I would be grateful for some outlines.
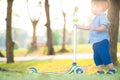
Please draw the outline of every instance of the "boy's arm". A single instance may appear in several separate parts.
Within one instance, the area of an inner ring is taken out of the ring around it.
[[[98,31],[96,32],[101,32],[105,30],[106,28],[106,26],[105,25],[101,25],[100,27],[91,26],[90,29],[93,30]]]
[[[90,26],[86,26],[76,25],[77,29],[88,30],[90,30]]]
[[[104,25],[99,26],[101,27],[96,27],[92,25],[88,26],[84,26],[76,25],[77,29],[88,30],[93,30],[99,32],[101,32],[105,30],[106,28],[106,26]]]

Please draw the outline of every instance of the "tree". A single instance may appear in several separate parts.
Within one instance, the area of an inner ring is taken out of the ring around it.
[[[67,51],[65,47],[66,41],[66,14],[62,9],[62,13],[64,18],[64,23],[63,32],[63,36],[62,47],[60,51],[58,52],[68,52],[68,49]]]
[[[108,17],[110,21],[109,33],[110,35],[110,52],[113,62],[114,65],[118,65],[117,54],[117,47],[118,37],[119,23],[119,14],[120,6],[119,8],[120,2],[120,0],[110,0],[109,3],[110,3],[110,7],[108,11]]]
[[[52,40],[52,31],[50,25],[50,21],[49,8],[49,4],[48,0],[45,0],[45,8],[47,20],[47,23],[45,25],[47,28],[47,41],[48,51],[48,55],[54,55],[54,50]]]
[[[40,18],[41,12],[41,1],[39,0],[34,1],[32,0],[27,0],[27,7],[30,19],[32,23],[33,27],[33,32],[32,41],[31,45],[30,50],[36,50],[37,48],[36,42],[37,44],[36,30],[37,24]]]
[[[12,8],[13,0],[7,0],[8,4],[7,9],[7,20],[6,18],[7,23],[6,34],[6,53],[7,59],[7,63],[11,63],[14,62],[14,58],[13,60],[14,54],[13,56],[14,42],[12,40],[12,29],[11,25],[12,21]]]

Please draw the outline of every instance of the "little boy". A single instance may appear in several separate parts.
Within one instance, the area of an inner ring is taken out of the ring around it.
[[[109,39],[108,28],[110,23],[109,22],[106,16],[105,12],[108,8],[109,4],[108,6],[108,1],[106,0],[92,0],[91,3],[92,8],[92,12],[95,16],[93,20],[92,21],[90,26],[80,27],[82,26],[78,25],[77,26],[78,29],[89,30],[90,39],[89,40],[90,43],[93,44],[94,60],[95,63],[98,68],[97,74],[98,72],[98,74],[102,74],[104,73],[103,66],[103,65],[107,65],[109,69],[107,73],[108,74],[115,74],[116,72],[115,68],[114,67],[110,56],[109,49],[110,48]]]

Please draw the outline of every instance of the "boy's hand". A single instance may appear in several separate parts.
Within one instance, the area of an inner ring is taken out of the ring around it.
[[[78,29],[80,26],[78,24],[74,24],[73,27],[76,27]]]

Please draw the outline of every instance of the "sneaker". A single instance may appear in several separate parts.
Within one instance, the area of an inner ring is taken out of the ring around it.
[[[110,75],[115,74],[116,74],[116,69],[109,69],[107,73],[108,74],[112,74]]]
[[[97,74],[104,74],[104,71],[97,71]]]

